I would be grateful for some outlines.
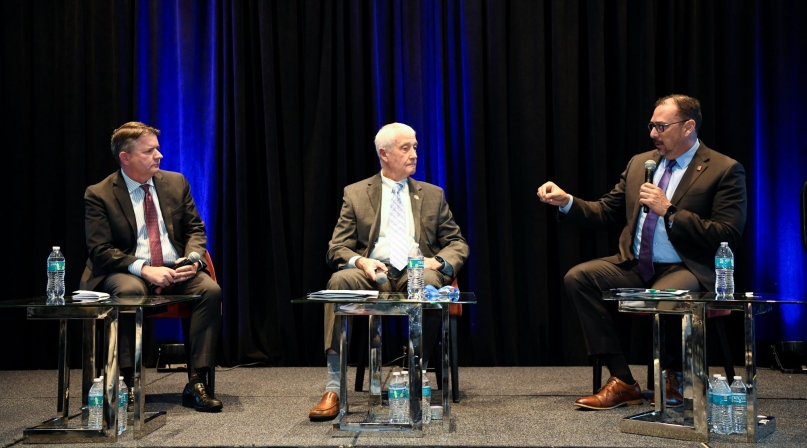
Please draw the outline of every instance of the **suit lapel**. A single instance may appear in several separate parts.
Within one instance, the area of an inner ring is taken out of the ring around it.
[[[421,191],[421,187],[419,183],[412,178],[408,178],[409,194],[410,201],[414,224],[415,230],[415,241],[419,242],[419,238],[422,233],[421,224],[421,210],[422,206]]]
[[[370,231],[369,239],[367,243],[368,250],[366,255],[368,255],[372,252],[374,242],[377,241],[379,235],[380,229],[381,210],[382,192],[381,178],[380,173],[370,179],[366,187],[366,191],[369,203],[373,211],[374,216]]]
[[[131,196],[128,191],[126,183],[122,175],[120,169],[112,185],[113,193],[117,200],[132,231],[132,235],[136,238],[137,232],[137,225],[132,202]]]
[[[701,142],[688,167],[676,189],[671,200],[671,204],[678,204],[687,191],[693,184],[708,168],[710,157],[710,149]]]

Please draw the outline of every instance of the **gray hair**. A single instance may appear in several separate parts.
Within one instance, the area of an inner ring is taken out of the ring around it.
[[[410,131],[415,134],[414,129],[405,124],[394,122],[396,123],[391,123],[384,126],[379,130],[375,138],[375,142],[376,152],[380,158],[380,148],[389,149],[396,143],[396,136],[401,132]]]

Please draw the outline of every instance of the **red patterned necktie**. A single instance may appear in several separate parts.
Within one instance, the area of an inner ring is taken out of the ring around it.
[[[653,253],[654,234],[659,216],[651,210],[647,214],[642,229],[638,267],[639,273],[642,279],[647,282],[654,276]],[[660,180],[658,186],[662,191],[666,193],[667,186],[671,177],[672,168],[676,165],[675,159],[668,162],[667,167]]]
[[[140,186],[145,191],[144,208],[150,251],[152,266],[163,266],[163,256],[159,228],[159,224],[155,207],[148,183]]]

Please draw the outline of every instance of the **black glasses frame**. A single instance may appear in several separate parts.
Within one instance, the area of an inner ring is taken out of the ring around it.
[[[656,129],[658,133],[663,133],[666,129],[667,127],[675,124],[684,123],[690,119],[688,119],[677,122],[671,123],[648,123],[647,126],[648,131],[652,132],[653,128],[655,128]]]

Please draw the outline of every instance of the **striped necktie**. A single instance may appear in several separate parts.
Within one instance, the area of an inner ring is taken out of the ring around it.
[[[396,183],[393,188],[390,209],[389,227],[390,233],[389,237],[390,245],[390,264],[400,271],[403,271],[407,264],[408,259],[409,239],[407,230],[406,217],[401,196],[401,191],[404,185],[401,183]]]

